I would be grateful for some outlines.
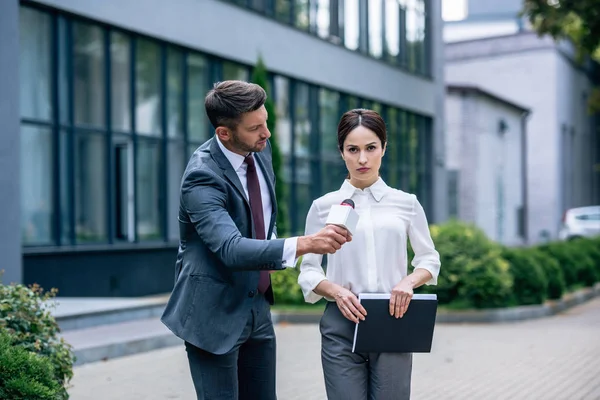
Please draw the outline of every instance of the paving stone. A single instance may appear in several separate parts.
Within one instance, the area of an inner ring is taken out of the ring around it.
[[[531,400],[600,400],[600,299],[596,299],[556,316],[520,322],[485,324],[436,324],[432,353],[414,355],[412,400],[490,399]],[[191,381],[184,347],[177,346],[146,353],[76,367],[71,390],[71,400],[96,400],[127,399],[131,400],[194,399],[195,395]],[[317,324],[279,324],[276,328],[278,343],[278,369],[277,384],[279,400],[315,400],[326,399],[320,360],[320,337]]]

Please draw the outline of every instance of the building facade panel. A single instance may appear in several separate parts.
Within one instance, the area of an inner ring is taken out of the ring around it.
[[[337,122],[344,111],[359,107],[378,110],[388,124],[389,145],[381,172],[388,185],[416,194],[433,222],[443,194],[437,196],[442,167],[436,162],[443,128],[436,112],[444,107],[435,96],[443,76],[440,65],[430,66],[439,78],[432,79],[425,74],[429,62],[441,59],[441,32],[422,34],[438,44],[405,49],[407,61],[421,57],[420,64],[402,64],[401,47],[391,60],[383,36],[381,53],[368,46],[378,40],[369,29],[359,32],[359,39],[366,41],[366,53],[324,40],[320,34],[295,27],[243,7],[216,0],[178,2],[176,7],[160,1],[142,9],[137,2],[53,1],[23,1],[18,15],[22,41],[19,50],[19,71],[27,77],[21,81],[20,144],[29,151],[19,157],[23,167],[22,233],[25,279],[63,288],[63,295],[138,295],[169,291],[178,242],[177,214],[180,177],[191,153],[214,134],[204,111],[204,96],[214,82],[227,79],[249,80],[259,51],[245,49],[258,37],[269,74],[269,96],[275,103],[277,122],[275,131],[283,156],[283,178],[285,182],[288,229],[282,233],[287,236],[303,233],[305,216],[313,199],[340,186],[346,173],[336,142]],[[427,47],[440,54],[426,57],[419,52]],[[59,285],[56,280],[67,273],[74,275]],[[308,54],[320,63],[317,69],[306,58]],[[148,282],[147,276],[160,277],[155,285]],[[433,8],[428,18],[439,16],[439,9]],[[428,29],[442,29],[436,22]],[[286,39],[285,49],[277,40]],[[356,76],[344,76],[350,69]],[[129,289],[132,279],[138,286]]]
[[[0,278],[4,283],[15,282],[20,282],[22,278],[21,251],[21,238],[20,234],[21,220],[20,164],[21,145],[19,135],[19,64],[18,60],[19,52],[19,0],[7,0],[0,5],[0,37],[2,41],[0,48],[0,84],[1,90],[0,99],[6,98],[11,101],[0,101],[0,120],[2,124],[2,133],[0,137],[0,210],[2,210],[2,222],[0,226],[0,253],[2,257],[0,264],[0,271],[5,270]]]

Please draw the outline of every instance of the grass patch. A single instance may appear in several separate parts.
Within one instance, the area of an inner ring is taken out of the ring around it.
[[[304,313],[319,313],[324,311],[326,303],[325,301],[319,301],[318,303],[314,304],[290,305],[283,304],[279,305],[275,304],[271,309],[274,311],[281,312]]]

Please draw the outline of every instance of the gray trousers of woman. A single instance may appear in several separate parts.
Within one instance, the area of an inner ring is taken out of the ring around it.
[[[345,318],[339,310],[335,302],[328,302],[320,323],[320,328],[322,344],[321,355],[327,395],[328,400],[410,400],[412,361],[412,353],[352,353],[352,347],[355,327],[355,323]]]

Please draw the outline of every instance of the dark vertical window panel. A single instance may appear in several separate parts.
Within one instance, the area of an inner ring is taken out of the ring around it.
[[[321,194],[327,193],[338,189],[342,184],[347,172],[345,165],[341,157],[337,139],[337,127],[339,122],[341,109],[340,106],[340,93],[325,89],[321,89],[319,93],[320,121],[319,129],[321,133],[321,144],[320,148],[321,166]]]
[[[310,114],[310,85],[295,81],[293,95],[293,128],[294,139],[293,152],[293,185],[295,193],[294,199],[296,204],[293,208],[293,219],[296,232],[300,233],[304,225],[304,219],[312,202],[311,197],[310,184],[311,172],[310,159],[311,153],[310,135],[312,128]]]
[[[400,139],[398,123],[398,113],[397,109],[390,107],[387,113],[388,143],[385,158],[387,158],[387,174],[388,178],[387,182],[389,186],[396,188],[400,188],[400,163],[401,163],[399,151],[399,143]]]
[[[160,83],[161,69],[162,65],[160,61],[160,48],[157,42],[143,38],[136,38],[136,64],[135,89],[136,99],[135,108],[136,116],[136,133],[153,136],[160,136],[162,123],[161,118],[161,102]]]
[[[105,183],[106,187],[105,200],[107,205],[106,218],[107,237],[108,243],[112,244],[114,237],[114,212],[113,193],[112,166],[113,162],[111,149],[112,139],[112,109],[111,105],[112,93],[112,67],[110,59],[111,39],[110,31],[104,28],[103,33],[103,38],[104,54],[107,55],[104,60],[105,80],[105,103],[104,107],[105,111],[105,121],[107,129],[104,139],[104,145],[106,154],[105,171]]]
[[[74,139],[74,158],[75,184],[72,189],[75,193],[75,209],[76,213],[75,224],[76,243],[104,242],[108,241],[107,221],[108,217],[107,212],[108,208],[106,194],[106,175],[107,167],[106,140],[104,134],[84,132],[76,132]]]
[[[162,145],[160,141],[148,139],[139,138],[137,144],[136,168],[135,183],[136,201],[135,205],[137,218],[136,225],[136,237],[140,240],[157,240],[161,239],[161,209],[160,204],[162,196],[161,193],[161,182],[160,165]]]
[[[188,140],[199,143],[203,142],[208,139],[208,119],[205,112],[204,101],[206,94],[209,89],[208,86],[210,70],[207,60],[204,56],[196,53],[189,53],[187,59],[187,91],[188,95],[187,100],[187,116]]]
[[[52,179],[54,174],[53,149],[53,138],[51,129],[46,127],[21,124],[21,163],[20,167],[21,185],[21,211],[22,241],[24,245],[47,245],[56,243],[52,232],[53,220],[54,201]]]
[[[111,85],[110,89],[111,93],[110,97],[111,101],[111,125],[113,130],[124,132],[131,132],[132,126],[132,116],[130,104],[131,94],[131,84],[132,80],[131,73],[132,66],[131,53],[131,40],[129,36],[123,33],[112,31],[110,35],[110,53]]]
[[[250,75],[248,67],[237,63],[228,61],[224,61],[222,64],[222,68],[223,76],[218,80],[236,80],[249,81]]]
[[[20,7],[19,23],[20,27],[19,65],[20,77],[20,112],[22,118],[49,121],[53,115],[51,63],[52,20],[50,15],[28,7]]]
[[[310,24],[310,0],[294,0],[294,26],[300,29],[305,30],[309,30]]]
[[[321,186],[322,176],[320,167],[321,165],[321,158],[319,157],[321,138],[319,126],[320,113],[319,104],[319,88],[312,85],[309,88],[309,105],[310,135],[309,143],[310,143],[309,153],[310,167],[310,190],[311,198],[314,199],[318,197],[321,193]]]
[[[292,0],[273,0],[275,3],[275,17],[276,19],[285,23],[291,24],[293,20],[292,17]]]
[[[166,131],[169,138],[183,139],[184,124],[183,115],[184,98],[183,97],[183,88],[184,84],[183,77],[183,52],[172,47],[168,47],[167,54],[166,83],[166,104]]]
[[[105,127],[105,105],[106,87],[105,60],[104,31],[98,26],[81,22],[73,22],[73,59],[74,99],[75,125],[83,126]]]
[[[399,188],[404,191],[409,191],[409,176],[408,178],[410,156],[409,149],[408,119],[408,113],[405,111],[399,111],[398,138],[398,158],[399,162],[398,166],[399,170]]]
[[[408,120],[409,121],[408,128],[408,144],[409,157],[408,174],[409,179],[408,186],[409,192],[413,194],[418,194],[419,188],[419,183],[418,179],[419,175],[419,153],[418,149],[419,143],[417,116],[414,114],[410,114]]]

